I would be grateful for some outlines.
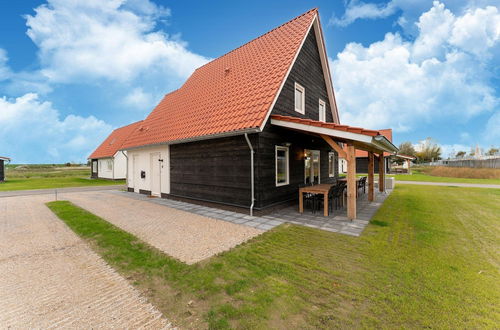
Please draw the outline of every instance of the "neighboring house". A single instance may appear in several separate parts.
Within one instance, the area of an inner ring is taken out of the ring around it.
[[[368,152],[363,150],[356,150],[356,173],[364,174],[368,173],[368,164],[369,160],[368,156]],[[386,173],[390,173],[391,169],[391,158],[393,154],[384,151],[384,159],[385,169]],[[347,173],[347,161],[342,158],[339,161],[339,173]],[[384,136],[392,143],[392,129],[382,129],[378,131]],[[379,172],[379,163],[377,160],[374,164],[374,168],[375,172]],[[343,150],[346,150],[345,146]]]
[[[127,183],[129,191],[165,197],[173,196],[225,204],[253,209],[261,209],[292,200],[298,200],[298,184],[334,182],[338,175],[338,153],[346,154],[339,146],[338,142],[347,143],[352,147],[347,154],[352,156],[356,147],[378,152],[398,150],[377,131],[340,125],[318,13],[315,8],[197,69],[179,89],[168,94],[143,122],[139,124],[122,146],[128,156],[128,168]],[[355,193],[350,193],[348,216],[355,219]],[[348,177],[348,184],[354,192],[355,179],[352,175]]]
[[[128,137],[141,122],[141,121],[134,123],[114,130],[94,152],[88,157],[91,163],[91,178],[117,179],[125,179],[127,172],[127,160],[126,151],[122,151],[120,150],[127,137]]]
[[[11,159],[7,157],[4,157],[0,156],[0,182],[6,181],[5,180],[5,162],[10,162]]]

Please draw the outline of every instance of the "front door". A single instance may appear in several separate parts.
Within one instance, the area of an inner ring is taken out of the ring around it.
[[[309,150],[305,149],[305,177],[304,182],[307,184],[311,183],[314,184],[320,184],[320,150]]]
[[[151,153],[151,160],[150,158],[151,166],[151,174],[150,178],[151,182],[151,194],[156,196],[160,196],[161,185],[160,168],[160,153]]]

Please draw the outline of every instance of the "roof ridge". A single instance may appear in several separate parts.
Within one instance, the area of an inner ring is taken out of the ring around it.
[[[117,130],[118,130],[129,127],[129,126],[137,124],[143,121],[144,120],[138,120],[140,121],[133,122],[129,124],[119,127],[114,129],[113,132]]]
[[[315,7],[300,15],[295,17],[288,21],[276,27],[257,37],[256,37],[245,43],[236,48],[235,48],[212,60],[195,69],[195,71],[197,71],[205,66],[218,60],[221,59],[226,56],[247,45],[259,39],[260,39],[274,31],[306,15],[312,12],[318,12],[318,9],[319,8]]]

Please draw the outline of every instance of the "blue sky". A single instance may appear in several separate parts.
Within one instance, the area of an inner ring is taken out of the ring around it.
[[[179,87],[194,69],[314,7],[319,8],[342,123],[376,129],[390,127],[394,128],[394,142],[419,141],[431,136],[441,144],[445,155],[479,145],[486,149],[500,145],[500,14],[499,0],[443,1],[409,0],[374,1],[243,1],[50,0],[46,1],[0,1],[0,155],[12,157],[14,163],[38,163],[81,162],[115,128],[144,118],[166,93]]]

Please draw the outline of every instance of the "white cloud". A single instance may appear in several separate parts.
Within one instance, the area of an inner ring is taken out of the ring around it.
[[[42,66],[42,73],[52,82],[72,82],[82,79],[107,79],[122,82],[127,82],[149,72],[162,73],[169,77],[185,78],[197,67],[205,63],[208,59],[187,50],[185,43],[176,38],[172,38],[162,31],[155,30],[157,22],[168,17],[169,10],[158,6],[149,1],[111,0],[107,1],[93,0],[80,1],[48,0],[47,4],[35,8],[35,14],[26,16],[28,29],[27,34],[39,48],[39,55]]]
[[[53,163],[75,161],[83,162],[91,152],[111,131],[112,127],[104,122],[92,116],[86,117],[71,115],[61,119],[59,113],[50,102],[41,101],[37,94],[29,93],[15,99],[0,98],[0,148],[3,154],[12,158],[14,163],[32,162],[34,159],[38,162]]]
[[[365,3],[361,1],[354,0],[349,2],[347,6],[344,14],[341,18],[337,18],[334,16],[330,19],[329,24],[340,26],[344,27],[351,24],[355,21],[359,19],[374,19],[385,18],[389,16],[394,14],[398,8],[393,1],[391,1],[385,5],[370,3]]]
[[[398,34],[388,33],[382,41],[376,42],[366,47],[357,43],[349,43],[331,64],[336,94],[342,121],[347,124],[376,128],[392,127],[397,131],[410,131],[421,125],[441,121],[447,125],[465,122],[478,114],[497,110],[500,105],[500,101],[490,83],[488,61],[487,57],[476,55],[463,48],[452,37],[456,31],[460,31],[460,35],[468,35],[462,20],[466,15],[479,15],[486,26],[492,26],[491,20],[498,24],[497,14],[491,9],[469,11],[463,16],[456,16],[438,2],[434,2],[433,7],[421,16],[418,22],[418,35],[414,41],[406,40]],[[498,39],[491,28],[471,28],[475,30],[487,31],[488,40],[496,40],[482,45],[490,45],[483,50],[482,54],[498,46]]]
[[[150,110],[158,101],[157,97],[156,97],[150,93],[144,91],[142,88],[138,87],[139,88],[135,88],[124,98],[123,103],[127,106],[137,109],[141,109],[142,110],[146,109]]]
[[[7,52],[4,49],[0,48],[0,81],[6,80],[6,79],[10,78],[11,74],[11,71],[7,64],[8,60]]]
[[[491,141],[492,144],[499,145],[500,143],[500,110],[497,110],[489,119],[486,125],[486,127],[483,135],[487,141]]]

